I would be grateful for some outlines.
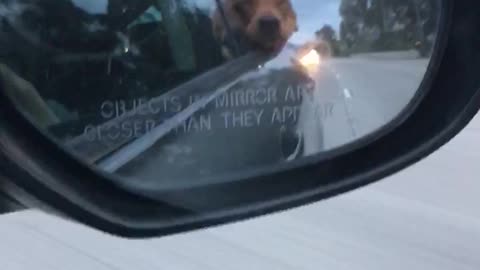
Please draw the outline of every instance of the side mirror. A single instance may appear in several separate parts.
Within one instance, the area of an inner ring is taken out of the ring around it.
[[[35,1],[25,7],[17,1],[1,4],[0,45],[0,166],[1,191],[27,207],[38,207],[112,234],[129,237],[154,237],[217,225],[271,213],[326,199],[372,183],[407,167],[435,151],[463,129],[480,108],[479,49],[480,4],[465,0],[443,0],[405,6],[416,11],[396,14],[395,21],[409,22],[408,26],[398,29],[394,21],[371,22],[361,29],[355,22],[365,15],[353,16],[344,4],[335,18],[321,12],[325,4],[320,1],[292,1],[292,13],[302,10],[316,10],[333,24],[310,29],[314,18],[297,16],[298,28],[281,51],[266,51],[252,46],[248,53],[229,60],[222,58],[222,46],[211,32],[208,13],[200,7],[191,9],[178,6],[189,31],[182,36],[190,49],[186,55],[173,55],[166,23],[161,19],[162,8],[143,4],[126,18],[115,16],[115,29],[107,23],[110,9],[99,11],[72,4],[63,7],[71,19],[91,30],[73,33],[59,17],[51,15],[51,6]],[[273,35],[267,40],[245,35],[255,41],[268,44],[280,36]],[[189,68],[177,66],[182,59],[188,60]],[[212,0],[211,8],[228,8]],[[427,45],[419,52],[416,39]],[[280,29],[288,29],[288,22],[280,21]],[[397,4],[384,7],[395,13]],[[74,46],[77,39],[88,45]],[[114,38],[106,43],[105,36]],[[340,20],[341,26],[333,25]]]

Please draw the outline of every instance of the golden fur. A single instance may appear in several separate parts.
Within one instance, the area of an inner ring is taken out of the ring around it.
[[[252,44],[254,49],[258,49],[270,51],[277,50],[284,45],[297,29],[297,16],[291,4],[290,0],[222,0],[224,12],[232,30],[241,32],[248,40],[250,44]],[[213,29],[215,37],[222,42],[226,37],[227,31],[218,8],[214,13],[213,18]],[[278,33],[266,33],[262,31],[260,22],[266,18],[275,19],[279,22]]]

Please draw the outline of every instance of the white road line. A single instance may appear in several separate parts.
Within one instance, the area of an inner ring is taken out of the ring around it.
[[[347,88],[344,88],[343,93],[344,91],[344,94],[347,99],[351,99],[352,97],[351,91]]]

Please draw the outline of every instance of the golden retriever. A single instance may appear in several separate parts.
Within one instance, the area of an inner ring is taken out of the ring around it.
[[[222,7],[225,17],[233,33],[238,34],[236,37],[245,38],[246,42],[242,41],[243,44],[247,43],[250,48],[270,52],[278,51],[285,45],[287,41],[297,30],[297,17],[290,0],[221,0],[223,4]],[[221,10],[217,8],[213,15],[213,29],[216,39],[224,45],[229,33],[222,15]]]

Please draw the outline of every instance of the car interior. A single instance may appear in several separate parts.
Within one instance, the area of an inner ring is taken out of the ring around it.
[[[125,14],[92,15],[77,7],[71,1],[50,1],[39,14],[23,14],[27,19],[21,29],[14,29],[10,32],[4,33],[12,44],[21,44],[25,46],[7,46],[8,50],[2,50],[2,59],[11,68],[38,88],[47,103],[51,104],[60,119],[60,123],[48,127],[50,132],[54,133],[61,140],[82,132],[81,128],[84,123],[100,124],[101,120],[95,110],[104,100],[119,100],[131,98],[149,98],[157,96],[206,71],[222,64],[219,44],[215,40],[211,32],[211,20],[204,10],[189,10],[181,7],[172,14],[167,15],[168,4],[175,1],[162,1],[165,5],[154,6],[150,1],[112,1],[108,8],[115,11],[124,8],[131,11]],[[16,55],[28,55],[28,51],[36,53],[26,61],[18,62]],[[121,32],[127,33],[130,39],[119,43]],[[116,55],[116,50],[131,50],[131,54]],[[83,37],[80,43],[77,36]],[[65,91],[66,85],[71,90]],[[38,74],[39,69],[44,71]]]

